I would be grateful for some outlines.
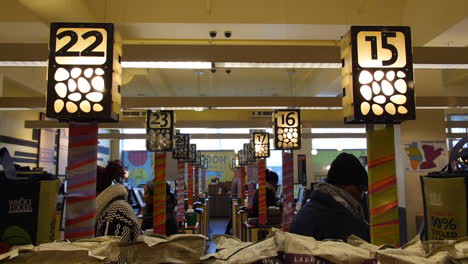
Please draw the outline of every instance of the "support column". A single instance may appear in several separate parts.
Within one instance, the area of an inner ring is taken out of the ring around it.
[[[177,165],[178,170],[177,180],[176,185],[177,183],[177,210],[176,208],[177,216],[177,220],[178,222],[182,222],[184,221],[185,213],[185,162],[180,160],[178,160]]]
[[[70,123],[69,128],[68,165],[67,167],[66,176],[68,186],[67,190],[66,207],[65,239],[71,240],[75,240],[94,237],[96,208],[96,181],[97,159],[98,129],[97,123]]]
[[[293,206],[294,200],[294,186],[293,163],[293,154],[291,151],[290,153],[283,151],[282,154],[282,162],[283,178],[282,182],[283,194],[283,214],[282,218],[283,228],[284,231],[289,231],[289,227],[293,220],[294,214],[294,210]]]
[[[166,235],[165,223],[166,221],[166,152],[156,152],[155,155],[155,175],[153,181],[154,181],[153,212],[153,234]]]
[[[255,191],[255,187],[254,172],[254,165],[253,163],[249,163],[247,167],[248,189],[248,206],[250,210],[252,207],[253,198]]]
[[[262,225],[266,225],[267,221],[267,211],[266,190],[266,174],[265,176],[266,160],[264,159],[259,159],[258,162],[258,179],[259,185],[258,200],[259,224]]]
[[[187,172],[188,182],[188,189],[187,193],[188,199],[188,206],[193,208],[193,202],[194,190],[193,167],[193,163],[188,163],[188,168],[187,166],[188,174]]]
[[[368,162],[370,219],[371,229],[371,243],[376,245],[389,244],[400,246],[400,240],[398,205],[397,184],[395,161],[395,151],[394,132],[393,127],[386,127],[382,129],[374,129],[374,125],[368,124],[366,128],[367,136]]]
[[[194,170],[195,170],[194,179],[194,185],[195,201],[198,201],[199,199],[199,182],[200,184],[199,175],[200,169],[197,167],[195,167]]]

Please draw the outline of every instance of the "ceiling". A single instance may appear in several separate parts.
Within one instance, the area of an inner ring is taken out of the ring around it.
[[[162,41],[175,45],[198,41],[200,45],[228,45],[232,43],[253,45],[257,42],[269,45],[281,43],[289,45],[295,41],[302,41],[308,45],[338,45],[338,41],[352,25],[407,25],[412,27],[413,46],[468,47],[468,0],[396,0],[392,1],[372,0],[336,0],[320,1],[302,0],[298,1],[276,0],[247,1],[207,0],[175,1],[147,0],[132,1],[114,0],[2,0],[0,4],[0,43],[47,43],[49,34],[49,21],[114,22],[120,32],[126,45],[141,44],[153,45]],[[236,68],[227,73],[225,68],[218,68],[214,74],[209,70],[148,69],[124,69],[122,95],[130,97],[157,96],[311,96],[335,97],[341,94],[340,69],[246,69]],[[416,69],[415,74],[417,96],[467,96],[468,70],[434,70]],[[46,94],[46,69],[42,67],[0,67],[0,76],[4,79],[3,90],[25,89],[24,96]],[[211,39],[208,32],[214,30],[218,32],[216,39]],[[228,40],[224,35],[224,31],[232,31],[232,36]]]

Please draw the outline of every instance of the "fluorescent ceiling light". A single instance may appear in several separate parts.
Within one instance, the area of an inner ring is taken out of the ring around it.
[[[127,68],[150,68],[173,69],[211,69],[211,62],[167,62],[153,61],[145,62],[127,61],[123,61],[122,63],[122,67]]]
[[[47,61],[0,61],[0,67],[46,67],[47,65]]]
[[[341,68],[341,63],[257,63],[237,62],[223,62],[219,63],[215,63],[217,67],[230,68]]]
[[[413,64],[413,67],[417,69],[468,69],[468,64]]]

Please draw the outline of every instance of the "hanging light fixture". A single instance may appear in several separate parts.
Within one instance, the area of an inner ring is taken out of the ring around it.
[[[149,110],[147,113],[147,151],[155,151],[159,152],[164,151],[172,151],[174,148],[175,124],[174,115],[173,111],[157,111],[153,112]]]
[[[122,50],[120,37],[114,31],[114,25],[107,23],[52,23],[50,36],[48,70],[47,99],[46,116],[60,120],[83,121],[97,121],[106,122],[119,120],[121,100],[120,90],[122,70],[121,61]]]
[[[290,109],[288,110],[276,110],[273,116],[274,126],[274,135],[275,149],[288,150],[301,149],[301,137],[300,114],[300,110]]]
[[[352,26],[350,30],[342,40],[341,54],[342,62],[343,108],[346,123],[398,123],[405,120],[415,120],[414,86],[412,52],[410,27],[358,26]]]

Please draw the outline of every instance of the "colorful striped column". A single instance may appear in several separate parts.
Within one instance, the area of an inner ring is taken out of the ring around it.
[[[194,170],[194,185],[195,201],[198,201],[199,199],[199,187],[200,183],[199,178],[199,173],[200,169],[197,167],[195,167]]]
[[[266,160],[264,159],[259,159],[258,162],[258,174],[259,190],[258,194],[259,202],[259,206],[258,210],[259,214],[259,224],[262,225],[266,225],[267,221],[267,211],[266,190],[266,177],[265,173],[266,165]]]
[[[176,209],[177,215],[177,220],[178,222],[182,222],[184,221],[185,213],[185,162],[180,160],[178,160],[177,165],[178,170],[177,181],[177,205]]]
[[[206,169],[202,169],[201,182],[201,192],[205,193],[207,192],[206,187]]]
[[[393,127],[376,130],[368,127],[367,132],[368,165],[369,185],[369,201],[370,213],[371,235],[371,243],[376,245],[389,244],[399,246],[400,242],[399,224],[398,203],[396,176],[395,153],[394,132]]]
[[[193,163],[188,163],[188,171],[187,175],[188,179],[188,189],[187,193],[188,199],[188,206],[191,206],[193,209],[193,205],[194,185],[193,173],[194,169]]]
[[[243,165],[240,169],[240,180],[239,178],[240,186],[240,197],[242,201],[242,204],[244,204],[245,198],[245,194],[246,176],[246,169]]]
[[[253,198],[255,191],[254,175],[253,174],[254,172],[253,163],[249,163],[247,166],[247,170],[248,186],[248,200],[249,198],[248,205],[249,209],[253,208],[252,207]]]
[[[68,186],[67,190],[66,207],[65,239],[71,240],[75,240],[94,237],[96,206],[96,181],[97,159],[98,131],[98,127],[96,123],[71,123],[69,126],[69,137],[68,160],[66,176]]]
[[[155,234],[166,235],[166,230],[165,226],[166,218],[166,152],[156,152],[155,155],[155,174],[154,179],[153,213],[153,231]]]
[[[283,177],[282,183],[283,193],[283,213],[282,217],[283,229],[285,231],[289,231],[289,227],[292,222],[294,215],[294,210],[293,206],[294,200],[294,186],[293,163],[293,154],[291,151],[290,153],[283,151],[282,154],[282,167],[283,173],[282,171]]]

